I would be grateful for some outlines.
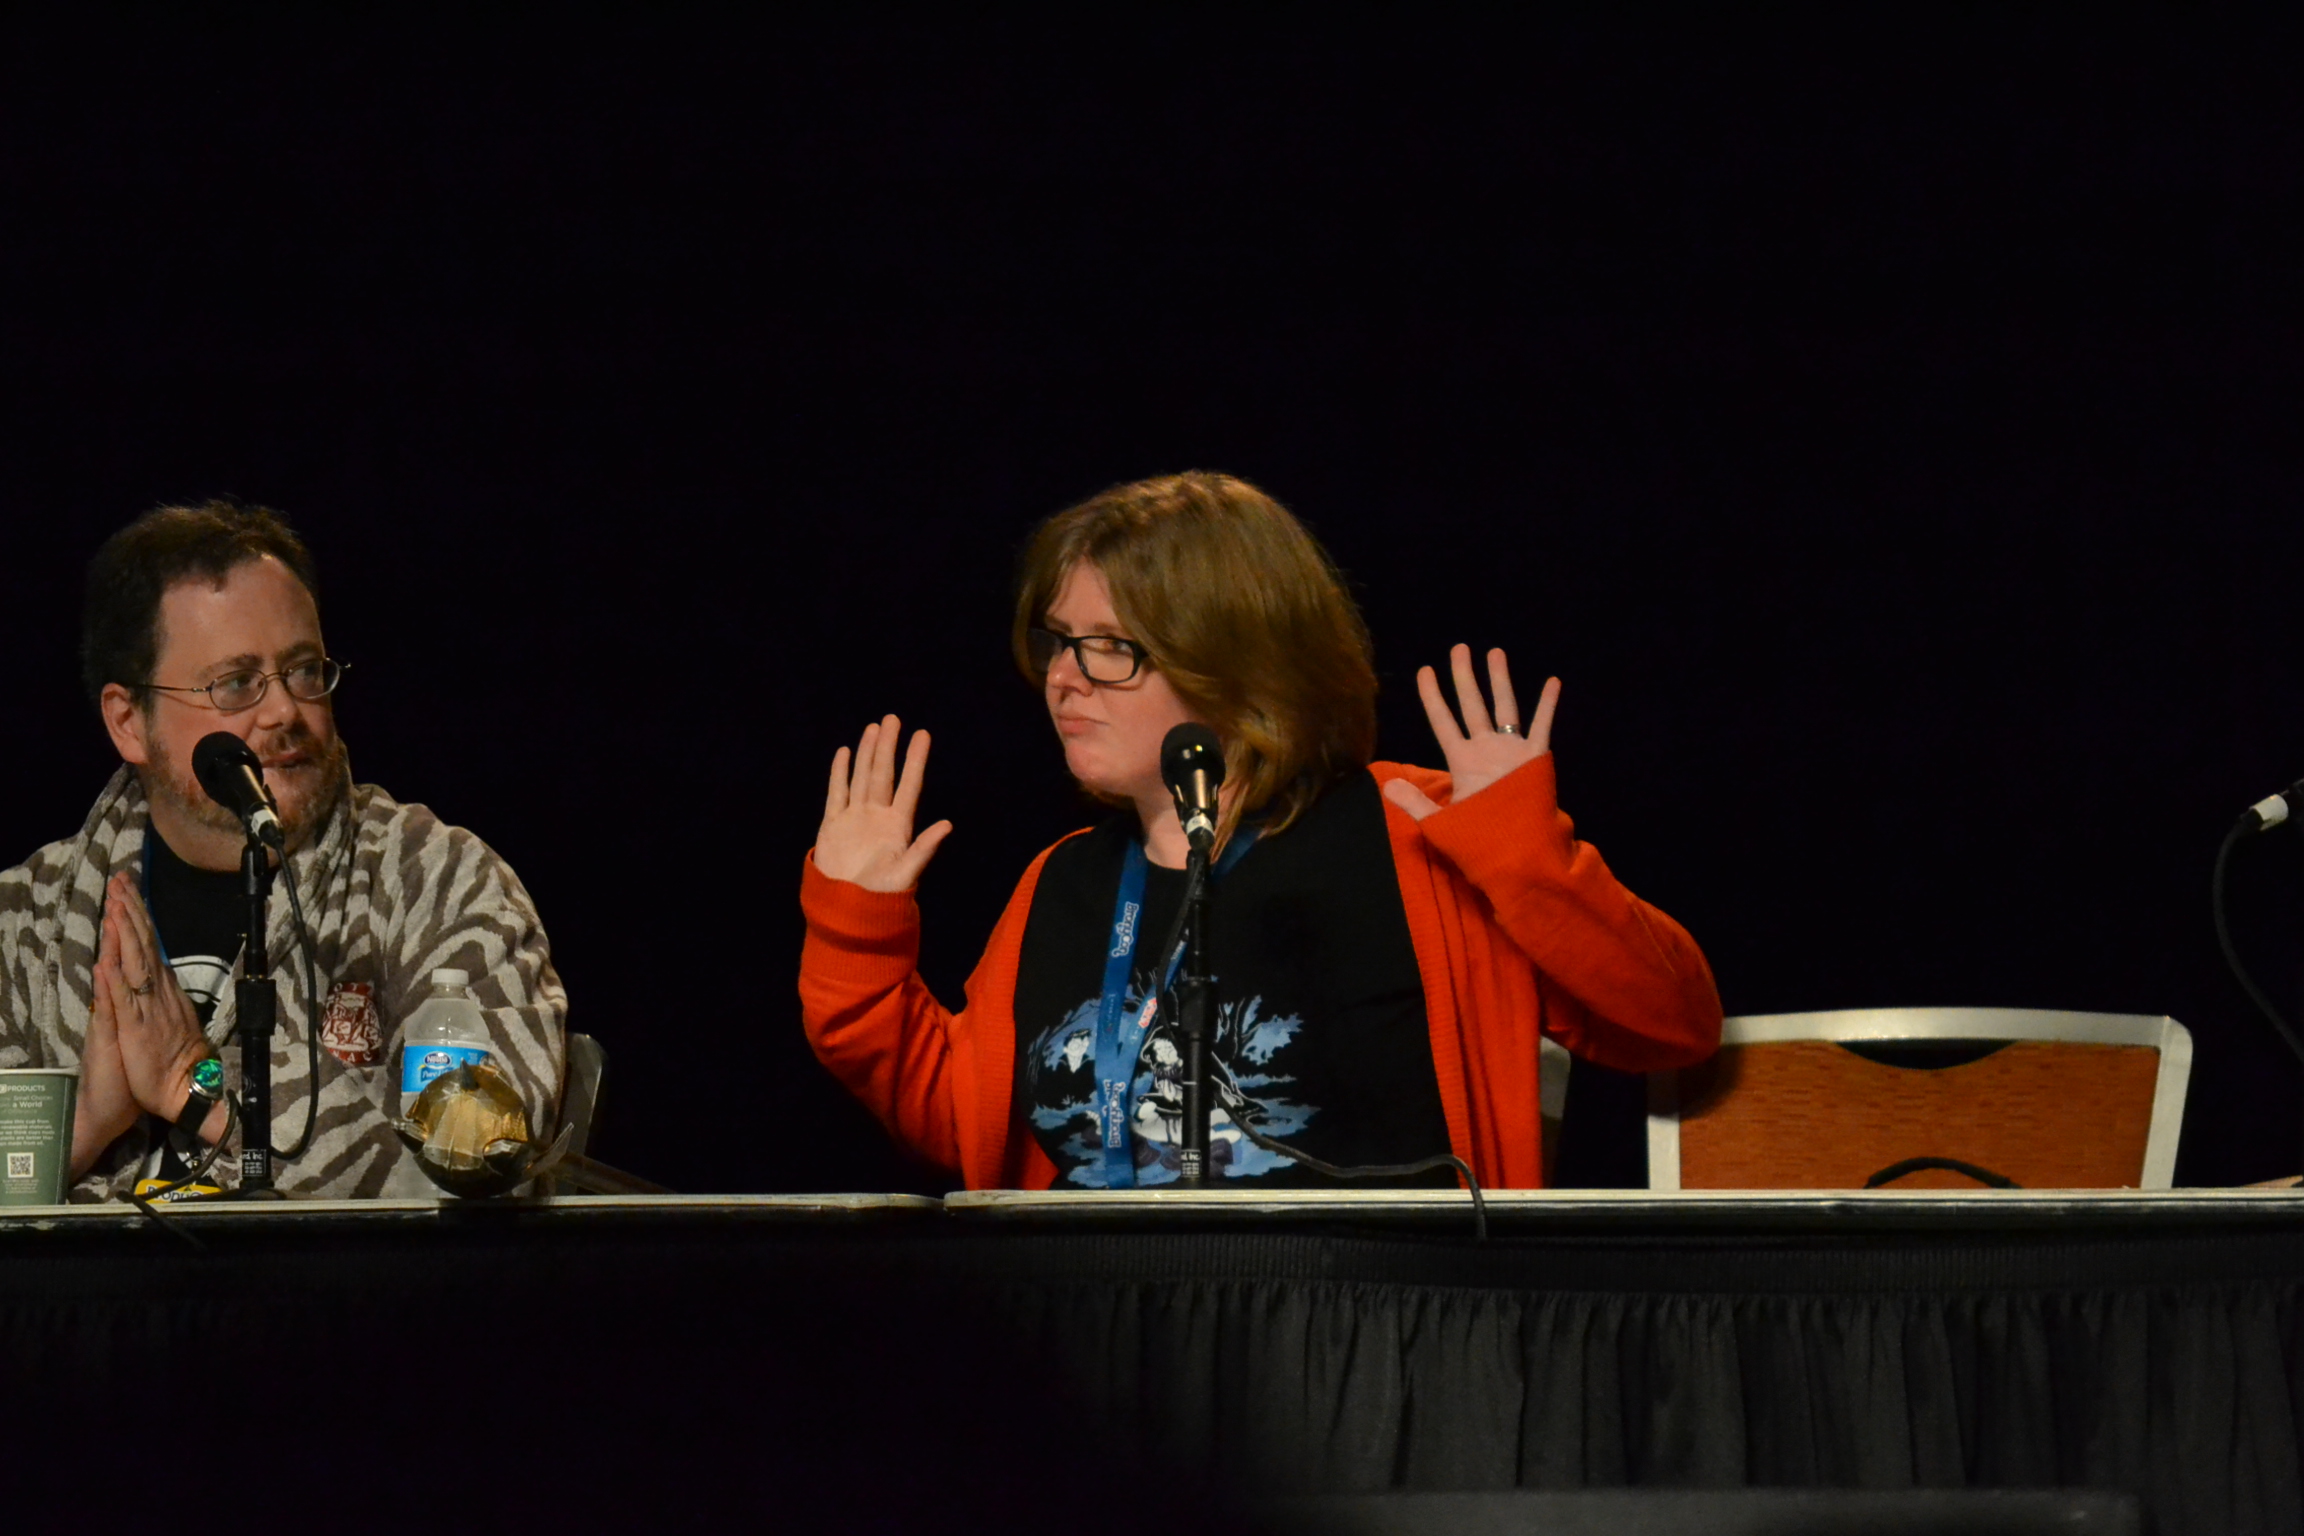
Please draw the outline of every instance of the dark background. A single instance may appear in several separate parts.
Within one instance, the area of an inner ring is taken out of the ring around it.
[[[14,686],[0,846],[11,859],[76,827],[111,759],[72,677],[79,571],[104,534],[155,502],[229,492],[286,509],[316,547],[356,771],[481,832],[516,865],[547,915],[574,1012],[613,1060],[596,1153],[686,1190],[929,1187],[809,1058],[795,1019],[796,883],[832,749],[883,709],[939,732],[926,809],[960,825],[926,882],[926,975],[950,998],[1030,854],[1083,819],[1036,701],[1005,658],[1009,570],[1035,520],[1112,482],[1193,466],[1250,476],[1300,512],[1355,578],[1379,644],[1385,755],[1438,762],[1409,680],[1456,639],[1509,646],[1524,679],[1567,678],[1558,739],[1565,803],[1621,875],[1704,943],[1731,1013],[1897,1004],[1997,1004],[2175,1014],[2198,1043],[2180,1180],[2221,1184],[2298,1170],[2299,1073],[2221,970],[2207,919],[2210,857],[2237,810],[2304,772],[2297,591],[2300,568],[2297,36],[2206,17],[2019,23],[1982,11],[1850,26],[1743,18],[1538,28],[1485,15],[750,22],[436,12],[353,30],[291,11],[115,11],[0,30],[0,621]],[[2244,944],[2291,1011],[2304,855],[2287,832],[2243,850],[2234,873]],[[1583,1179],[1640,1180],[1635,1086],[1579,1073],[1568,1156]]]

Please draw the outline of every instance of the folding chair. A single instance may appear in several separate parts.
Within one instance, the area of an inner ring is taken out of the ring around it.
[[[1976,1188],[2002,1182],[2024,1188],[2165,1189],[2171,1186],[2191,1056],[2190,1033],[2172,1018],[2012,1009],[1949,1008],[1860,1010],[1730,1018],[1717,1056],[1698,1066],[1649,1077],[1649,1182],[1652,1189]]]

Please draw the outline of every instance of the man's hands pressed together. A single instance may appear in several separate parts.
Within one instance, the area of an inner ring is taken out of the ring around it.
[[[88,1035],[83,1051],[72,1160],[73,1177],[83,1174],[105,1148],[133,1125],[140,1111],[172,1123],[189,1099],[192,1067],[213,1052],[192,1005],[166,963],[146,909],[129,874],[115,874],[107,886]],[[212,1142],[223,1135],[229,1117],[219,1102],[202,1124],[201,1135]]]

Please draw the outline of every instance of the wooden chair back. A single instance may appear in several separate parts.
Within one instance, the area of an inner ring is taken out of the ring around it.
[[[1727,1020],[1721,1052],[1704,1064],[1650,1078],[1650,1185],[1662,1189],[1859,1189],[1890,1172],[1886,1188],[1980,1188],[1992,1174],[2023,1188],[2169,1188],[2190,1060],[2190,1033],[2170,1018],[1990,1009],[1913,1009],[1748,1017]],[[1907,1064],[1931,1057],[1948,1065]]]

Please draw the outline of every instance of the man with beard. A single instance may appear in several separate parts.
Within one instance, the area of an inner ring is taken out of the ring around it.
[[[275,884],[266,937],[280,1002],[271,1055],[275,1182],[284,1193],[328,1198],[434,1193],[389,1123],[400,1111],[400,1029],[442,968],[463,971],[486,1017],[490,1055],[518,1090],[539,1134],[556,1125],[564,1054],[565,998],[530,898],[510,868],[475,836],[351,779],[331,700],[345,669],[323,645],[312,557],[283,519],[266,509],[213,502],[151,511],[110,538],[90,565],[82,638],[83,683],[123,761],[78,833],[0,875],[0,1067],[77,1067],[81,1072],[71,1165],[76,1201],[148,1192],[181,1179],[230,1129],[225,1105],[210,1098],[219,1056],[227,1094],[240,1091],[233,988],[247,912],[238,872],[245,839],[239,819],[201,790],[191,764],[195,743],[219,730],[241,737],[260,759],[304,906],[321,997],[310,998],[286,891]],[[224,1146],[203,1183],[229,1188],[237,1176],[237,1148]],[[316,1079],[309,1031],[319,1029]]]

